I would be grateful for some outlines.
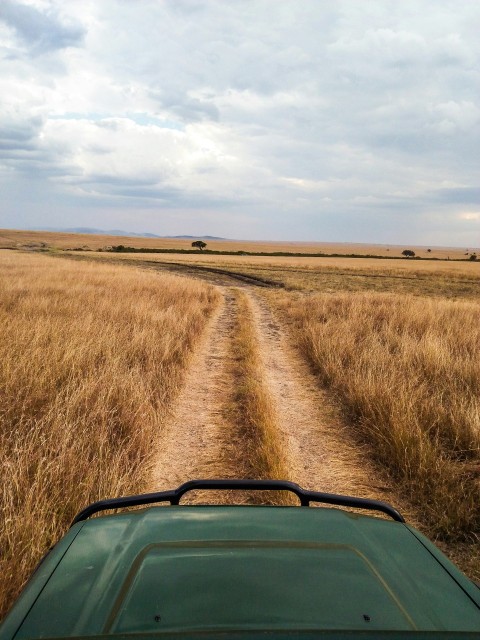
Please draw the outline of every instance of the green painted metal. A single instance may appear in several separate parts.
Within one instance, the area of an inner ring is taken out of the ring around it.
[[[254,637],[270,633],[276,638],[314,635],[325,637],[424,637],[420,632],[432,632],[434,637],[480,637],[480,591],[435,546],[414,529],[401,523],[330,508],[231,506],[176,506],[153,508],[100,517],[76,524],[55,548],[32,579],[0,629],[0,640],[44,638],[129,637],[133,634],[181,634],[187,637],[234,633]]]

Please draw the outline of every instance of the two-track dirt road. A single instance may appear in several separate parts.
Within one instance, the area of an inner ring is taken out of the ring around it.
[[[249,297],[261,363],[260,374],[275,406],[277,435],[286,462],[287,478],[306,488],[373,498],[399,503],[385,480],[370,463],[363,447],[356,442],[354,436],[326,393],[319,386],[314,375],[291,343],[287,332],[273,312],[259,287],[236,281],[236,285]],[[235,377],[235,353],[232,347],[236,323],[236,288],[232,288],[233,280],[221,274],[209,274],[209,278],[222,292],[222,300],[193,356],[182,391],[159,439],[156,460],[149,489],[153,491],[174,487],[192,478],[246,477],[242,456],[242,443],[235,417],[234,405]]]

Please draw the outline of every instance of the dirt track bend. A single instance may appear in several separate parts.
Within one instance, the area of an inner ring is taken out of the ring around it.
[[[273,314],[269,305],[254,287],[240,285],[250,300],[263,368],[262,377],[267,385],[277,411],[276,422],[281,446],[286,454],[287,478],[309,489],[377,498],[399,504],[383,481],[379,481],[363,450],[354,444],[347,427],[325,393],[319,387],[308,366],[290,343],[286,332]],[[159,439],[157,461],[148,490],[161,490],[174,487],[192,478],[245,477],[241,459],[242,445],[238,438],[232,410],[234,385],[234,355],[231,344],[235,327],[236,307],[235,290],[218,287],[223,295],[223,302],[209,324],[202,341],[198,345],[172,415]],[[229,499],[226,494],[215,496],[216,500]]]

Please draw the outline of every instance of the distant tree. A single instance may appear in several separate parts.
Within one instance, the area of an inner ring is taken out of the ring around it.
[[[402,250],[402,255],[406,257],[415,257],[415,252],[411,250],[407,249],[403,251]]]
[[[473,253],[469,256],[469,260],[472,261],[476,261],[477,259],[477,255],[474,253]]]
[[[191,246],[197,248],[201,251],[208,245],[204,242],[200,240],[198,240],[193,242],[192,242]]]
[[[426,250],[428,251],[426,252],[429,252],[430,254],[431,250],[430,248]]]

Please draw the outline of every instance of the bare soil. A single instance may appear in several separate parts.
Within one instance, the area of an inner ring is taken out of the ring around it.
[[[235,447],[229,416],[232,394],[232,357],[230,345],[236,310],[235,294],[225,291],[221,305],[210,321],[208,328],[196,350],[173,414],[167,418],[158,443],[158,454],[148,491],[159,491],[176,487],[188,480],[221,477],[236,477],[238,472],[232,462],[235,456]],[[193,498],[193,494],[184,499],[185,504]]]

